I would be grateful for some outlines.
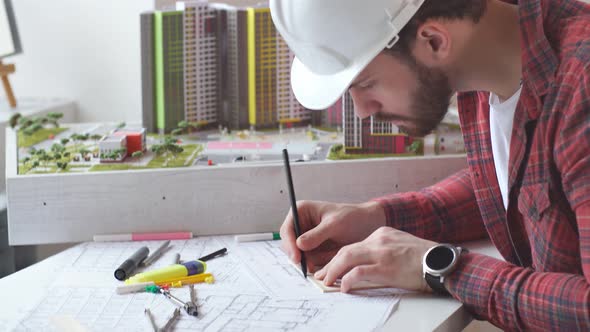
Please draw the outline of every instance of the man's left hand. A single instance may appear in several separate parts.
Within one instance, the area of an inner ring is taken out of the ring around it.
[[[341,292],[349,292],[355,284],[361,281],[365,281],[386,286],[424,292],[433,292],[422,277],[422,259],[427,250],[437,243],[422,239],[390,227],[381,227],[375,231],[363,241],[348,245],[341,248],[333,259],[325,266],[314,274],[316,278],[323,281],[325,285],[332,285],[337,279],[341,278]]]

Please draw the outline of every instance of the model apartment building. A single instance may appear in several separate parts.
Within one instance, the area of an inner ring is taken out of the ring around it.
[[[236,6],[199,0],[177,3],[178,10],[148,12],[141,14],[143,125],[149,132],[168,133],[182,120],[193,122],[204,128],[226,127],[231,130],[287,127],[311,124],[318,127],[343,128],[346,151],[350,153],[403,154],[412,142],[412,138],[400,133],[396,126],[388,122],[379,122],[372,119],[361,120],[354,115],[354,106],[348,94],[327,110],[319,111],[308,110],[297,102],[290,86],[290,71],[294,55],[274,27],[267,2],[246,6]]]
[[[290,68],[294,56],[274,27],[268,6],[266,2],[254,7],[240,7],[210,3],[206,1],[188,1],[182,3],[181,10],[147,12],[141,15],[143,124],[151,132],[167,133],[174,129],[179,121],[186,120],[205,127],[222,125],[231,129],[266,128],[277,127],[281,124],[307,124],[311,122],[311,111],[306,109],[297,102],[290,88]]]
[[[401,133],[399,128],[391,122],[385,121],[378,121],[372,116],[365,119],[361,119],[355,115],[353,101],[348,91],[342,98],[343,111],[344,145],[346,153],[353,154],[406,154],[410,152],[409,147],[413,142],[413,138],[405,134]]]

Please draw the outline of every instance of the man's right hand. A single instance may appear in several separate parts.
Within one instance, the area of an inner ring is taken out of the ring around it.
[[[297,201],[300,228],[302,233],[296,242],[294,229],[292,211],[290,210],[280,230],[283,250],[296,264],[300,262],[300,250],[305,251],[309,271],[314,272],[316,268],[323,266],[331,260],[341,247],[364,240],[374,231],[386,223],[384,210],[378,202],[370,202],[359,204],[340,204],[317,201]]]

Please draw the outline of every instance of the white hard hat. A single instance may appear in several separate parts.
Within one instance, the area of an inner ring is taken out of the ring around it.
[[[270,9],[272,18],[277,29],[295,55],[291,71],[291,83],[295,96],[302,105],[310,109],[325,109],[332,105],[346,90],[357,76],[383,49],[392,47],[398,39],[398,33],[406,25],[425,0],[270,0]]]

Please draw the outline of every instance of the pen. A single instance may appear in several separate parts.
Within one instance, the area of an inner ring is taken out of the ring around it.
[[[203,261],[204,262],[217,257],[224,255],[227,251],[226,247],[221,249],[216,251],[210,254],[204,256],[198,259],[199,261]]]
[[[117,234],[95,235],[93,237],[94,242],[102,242],[125,241],[136,241],[159,240],[174,240],[191,239],[193,236],[192,232],[165,232],[161,233],[139,233]]]
[[[296,239],[301,235],[301,232],[299,223],[299,219],[294,189],[291,172],[289,161],[289,157],[287,149],[283,149],[283,156],[286,173],[287,179],[292,210],[293,219]],[[307,278],[307,271],[306,260],[304,252],[300,248],[301,260],[301,268],[304,278]]]
[[[180,254],[178,253],[177,252],[174,256],[173,260],[173,264],[179,264],[180,262]]]
[[[126,260],[115,270],[114,275],[116,279],[121,281],[126,280],[127,276],[131,275],[136,268],[145,260],[149,253],[149,249],[145,246],[138,249],[131,257]]]
[[[271,232],[267,233],[258,233],[248,234],[236,235],[234,238],[235,241],[239,243],[244,242],[262,241],[275,240],[280,240],[281,238],[279,233],[277,232]]]
[[[191,261],[180,264],[176,264],[161,268],[137,274],[125,281],[126,284],[134,284],[142,282],[147,282],[151,281],[157,283],[166,280],[181,278],[198,274],[205,272],[207,267],[206,263],[201,261],[195,260],[196,261]]]
[[[168,246],[170,244],[170,240],[167,240],[159,247],[149,256],[147,257],[143,263],[144,266],[148,266],[149,265],[159,257]]]

